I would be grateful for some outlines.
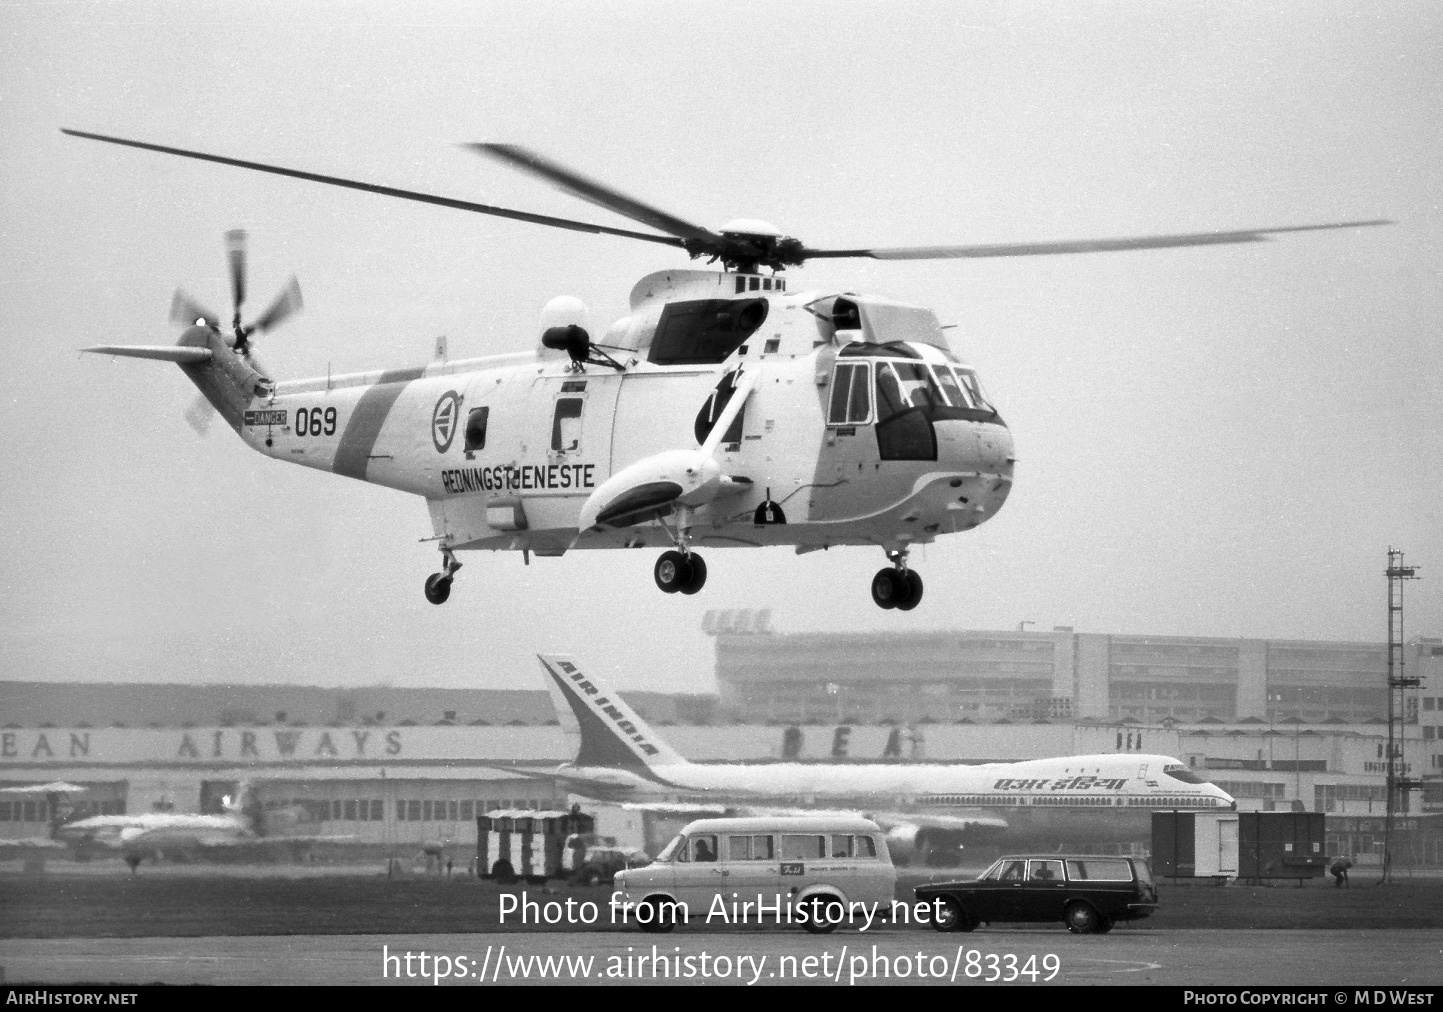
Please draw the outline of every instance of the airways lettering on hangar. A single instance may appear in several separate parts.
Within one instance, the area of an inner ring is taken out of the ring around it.
[[[265,732],[217,730],[208,735],[184,732],[172,755],[177,758],[340,758],[344,749],[347,758],[363,758],[373,755],[398,756],[402,751],[401,731],[393,729],[382,734],[366,730],[339,732],[323,731],[313,740],[300,730],[277,730],[269,732],[269,741],[265,740]],[[57,732],[37,733],[33,741],[22,743],[16,731],[0,732],[0,759],[26,759],[87,758],[105,761],[106,755],[92,755],[92,737],[90,732],[70,732],[68,745]]]

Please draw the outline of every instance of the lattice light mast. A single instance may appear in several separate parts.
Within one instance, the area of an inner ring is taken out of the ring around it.
[[[1404,566],[1404,551],[1389,548],[1386,574],[1388,581],[1388,652],[1387,665],[1388,713],[1384,847],[1381,882],[1391,881],[1395,817],[1399,811],[1409,811],[1407,792],[1423,789],[1422,780],[1409,777],[1404,748],[1408,711],[1406,690],[1418,688],[1421,679],[1407,677],[1405,669],[1403,589],[1404,581],[1417,579],[1415,567]]]

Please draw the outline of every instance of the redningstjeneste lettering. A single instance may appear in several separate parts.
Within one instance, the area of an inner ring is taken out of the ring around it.
[[[589,464],[507,465],[478,468],[463,468],[443,470],[440,476],[443,487],[447,492],[455,494],[484,491],[552,490],[594,488],[593,471],[596,465]]]

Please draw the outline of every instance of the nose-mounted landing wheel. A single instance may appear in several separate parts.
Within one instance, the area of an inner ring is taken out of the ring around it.
[[[874,601],[880,608],[910,611],[920,603],[924,590],[923,581],[919,574],[907,568],[905,553],[891,553],[895,565],[878,571],[871,581],[871,593]]]
[[[673,550],[664,553],[659,557],[654,568],[654,579],[659,589],[666,593],[680,593],[691,595],[700,591],[706,582],[707,570],[705,562],[700,555],[694,552],[683,553]]]
[[[441,550],[443,555],[443,572],[430,575],[425,581],[424,592],[427,600],[435,606],[445,603],[449,597],[454,576],[462,566],[449,549],[443,546]]]

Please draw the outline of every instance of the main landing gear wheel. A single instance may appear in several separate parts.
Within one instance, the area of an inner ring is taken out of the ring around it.
[[[692,596],[701,590],[707,580],[707,569],[705,561],[700,555],[693,552],[687,558],[691,571],[691,577],[680,589],[681,593]]]
[[[448,547],[442,547],[443,563],[443,572],[430,575],[425,582],[424,590],[426,598],[431,604],[438,605],[443,604],[449,597],[454,575],[462,566]]]
[[[916,607],[923,595],[923,581],[917,572],[890,567],[878,571],[872,580],[871,591],[874,602],[881,608],[909,611]]]
[[[918,573],[908,569],[904,574],[899,574],[904,578],[908,588],[907,600],[896,602],[896,609],[908,611],[916,607],[921,601],[924,589],[922,579]]]
[[[666,593],[681,593],[692,595],[701,590],[707,580],[707,567],[701,556],[695,553],[684,554],[678,551],[673,550],[663,553],[659,558],[654,569],[654,579],[659,589]]]
[[[429,575],[425,582],[424,592],[427,600],[434,605],[443,604],[449,597],[453,578],[443,573]]]
[[[677,593],[690,581],[692,574],[691,566],[686,557],[680,552],[672,550],[662,553],[654,567],[654,579],[659,589],[666,593]]]

